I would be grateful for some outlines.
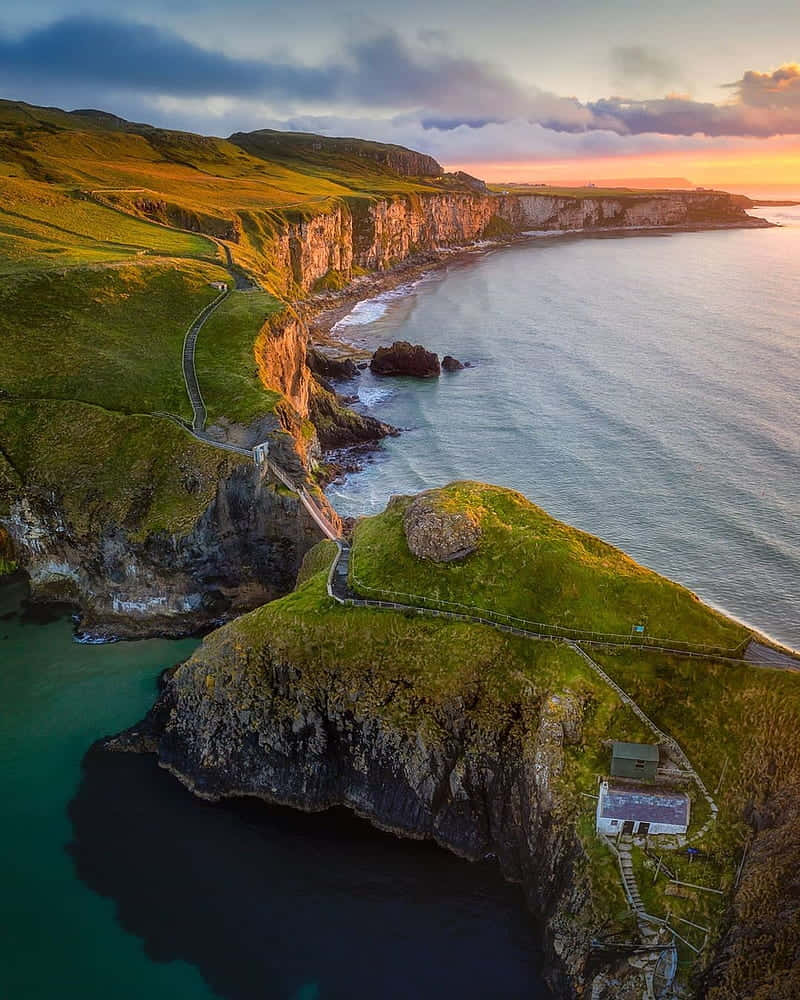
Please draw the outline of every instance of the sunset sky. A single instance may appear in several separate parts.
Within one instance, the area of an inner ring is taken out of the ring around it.
[[[294,3],[131,0],[124,5],[86,0],[80,6],[61,0],[31,0],[0,11],[0,93],[7,98],[70,108],[98,107],[135,120],[222,135],[266,126],[359,136],[400,143],[431,153],[449,168],[462,168],[491,180],[600,181],[606,178],[684,177],[703,185],[800,187],[800,2],[786,0],[649,3],[645,0],[472,1],[298,0]]]

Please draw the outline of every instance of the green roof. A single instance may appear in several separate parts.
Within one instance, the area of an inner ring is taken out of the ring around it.
[[[618,758],[652,761],[659,762],[659,752],[658,747],[654,745],[623,742],[614,742],[613,747],[612,756]]]

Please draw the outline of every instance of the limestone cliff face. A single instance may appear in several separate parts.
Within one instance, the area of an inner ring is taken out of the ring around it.
[[[305,291],[311,290],[316,282],[332,272],[343,275],[348,281],[352,273],[353,259],[353,235],[352,216],[343,204],[331,212],[319,214],[307,219],[288,223],[280,230],[271,247],[270,254],[277,272],[284,275],[297,287]]]
[[[543,195],[522,195],[503,199],[503,216],[522,228],[578,230],[602,227],[632,228],[658,226],[675,226],[705,223],[713,224],[737,223],[747,224],[749,218],[735,197],[723,192],[703,191],[687,191],[662,194],[643,194],[628,198],[598,197],[573,198],[569,197],[555,198]]]
[[[292,588],[304,555],[319,539],[319,531],[295,496],[277,488],[255,464],[221,459],[216,496],[189,531],[183,535],[153,534],[139,540],[125,524],[96,524],[81,532],[73,527],[58,496],[30,488],[20,495],[3,521],[16,559],[29,575],[33,599],[66,601],[77,606],[81,613],[81,632],[93,639],[150,635],[178,635],[196,631],[280,596]]]
[[[328,274],[335,273],[345,281],[351,279],[353,267],[382,271],[418,252],[458,246],[495,235],[499,227],[506,234],[534,229],[561,230],[706,225],[756,225],[735,197],[720,191],[686,191],[619,197],[554,197],[546,195],[493,195],[476,191],[431,192],[378,199],[352,199],[308,220],[287,223],[276,239],[276,258],[283,273],[289,275],[300,292],[308,292]]]
[[[359,671],[311,662],[300,666],[269,640],[250,641],[233,624],[207,638],[202,648],[173,674],[146,721],[110,743],[110,749],[155,751],[161,764],[203,799],[246,795],[311,811],[343,804],[383,829],[414,838],[430,838],[469,860],[496,856],[505,878],[522,884],[527,904],[546,931],[549,979],[560,996],[577,997],[583,989],[591,928],[591,897],[582,850],[564,806],[560,784],[565,745],[579,740],[583,710],[570,693],[529,695],[511,705],[499,703],[486,689],[473,684],[437,698],[407,678],[400,649],[394,671],[379,664]]]
[[[303,419],[308,416],[312,376],[307,363],[307,344],[308,334],[304,323],[289,310],[284,310],[265,324],[259,333],[254,346],[254,353],[261,381],[268,388],[281,393]]]

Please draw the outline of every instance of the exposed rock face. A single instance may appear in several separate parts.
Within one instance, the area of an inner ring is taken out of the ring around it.
[[[81,610],[81,632],[96,638],[131,637],[157,634],[178,635],[192,632],[281,596],[292,588],[304,555],[319,539],[319,531],[296,497],[274,487],[266,473],[250,463],[221,458],[217,495],[187,535],[151,535],[138,541],[124,524],[97,524],[87,533],[78,533],[64,514],[58,497],[47,491],[27,490],[13,504],[5,523],[16,557],[30,576],[32,598],[74,602]]]
[[[447,354],[441,361],[441,367],[443,371],[452,372],[462,370],[465,366],[455,358]]]
[[[331,212],[298,222],[288,220],[274,241],[272,253],[278,272],[286,275],[288,292],[290,280],[303,293],[310,291],[318,281],[333,273],[346,282],[351,279],[354,267],[382,271],[416,253],[467,244],[502,226],[509,233],[535,229],[556,230],[582,230],[704,224],[755,226],[767,224],[749,217],[734,195],[711,191],[684,191],[649,193],[624,198],[604,197],[553,197],[545,195],[493,195],[477,187],[473,190],[442,191],[339,205]]]
[[[570,694],[525,697],[514,705],[500,705],[480,682],[432,701],[404,677],[401,663],[394,672],[368,668],[352,672],[329,661],[301,666],[286,658],[271,641],[243,645],[229,629],[221,629],[207,640],[193,658],[174,672],[146,721],[110,743],[110,749],[156,751],[160,763],[198,795],[211,801],[229,796],[252,796],[313,812],[343,804],[383,829],[416,838],[430,838],[469,860],[495,855],[505,878],[521,883],[529,907],[545,929],[549,979],[561,997],[581,996],[591,931],[591,900],[583,851],[565,812],[558,780],[564,766],[564,746],[580,740],[582,705]]]
[[[261,381],[267,387],[282,393],[301,417],[307,417],[311,382],[311,373],[307,363],[307,330],[304,323],[288,309],[273,317],[262,327],[255,344],[254,351]]]
[[[779,788],[759,807],[752,806],[747,817],[754,831],[739,887],[734,897],[728,919],[728,926],[720,941],[706,975],[699,995],[710,1000],[724,1000],[736,996],[768,1000],[793,1000],[800,995],[800,965],[797,960],[800,943],[800,819],[800,788],[795,784]]]
[[[477,548],[481,535],[479,520],[471,513],[460,511],[449,511],[443,507],[435,491],[429,491],[418,495],[405,511],[403,520],[405,536],[410,550],[417,558],[440,562],[450,562],[464,558]]]
[[[381,347],[374,353],[370,366],[373,373],[384,376],[393,375],[406,375],[420,378],[435,377],[439,375],[441,370],[438,357],[435,353],[427,351],[422,345],[412,345],[406,341],[396,341],[389,347]]]
[[[387,436],[399,434],[397,429],[374,418],[358,413],[341,404],[340,398],[320,384],[311,394],[310,417],[316,429],[321,447],[326,450],[338,449],[371,442],[375,442]]]

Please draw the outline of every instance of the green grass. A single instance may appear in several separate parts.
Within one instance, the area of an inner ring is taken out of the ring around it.
[[[182,376],[181,353],[185,332],[192,320],[218,293],[209,282],[228,278],[227,271],[203,262],[153,262],[146,266],[124,265],[116,268],[80,269],[21,277],[0,286],[0,339],[5,347],[0,362],[0,388],[13,396],[77,400],[128,413],[166,411],[187,417],[192,415]]]
[[[720,813],[711,841],[729,849],[744,838],[743,810],[748,801],[759,801],[772,786],[793,781],[800,772],[800,673],[620,649],[592,652],[612,677],[627,690],[660,728],[676,737],[712,793],[723,778],[717,797]]]
[[[259,378],[254,352],[254,345],[259,332],[270,317],[283,309],[285,305],[266,292],[254,291],[250,292],[233,292],[214,312],[202,328],[196,345],[196,364],[198,377],[208,412],[208,423],[211,424],[222,418],[247,425],[259,417],[271,411],[282,398],[280,393],[265,388]]]
[[[347,671],[400,670],[406,679],[419,681],[425,694],[437,696],[457,685],[470,673],[480,674],[481,681],[506,701],[518,695],[531,681],[540,692],[568,685],[604,697],[598,683],[571,649],[548,643],[532,643],[504,636],[492,630],[476,626],[447,624],[411,615],[342,607],[328,597],[326,588],[327,574],[334,551],[332,543],[322,543],[310,552],[296,591],[237,620],[235,627],[236,636],[255,645],[266,640],[290,661],[320,670],[331,669],[338,663]],[[397,649],[403,649],[402,662],[398,662]]]
[[[0,110],[0,274],[122,260],[139,253],[214,258],[218,248],[201,234],[225,240],[236,262],[276,294],[293,297],[298,291],[281,252],[287,226],[352,202],[366,208],[377,197],[414,197],[441,189],[436,179],[402,176],[387,167],[388,162],[406,157],[408,152],[376,143],[279,136],[279,145],[259,134],[237,137],[237,142],[141,126],[97,114],[75,114],[4,101]],[[154,226],[148,218],[166,225]]]
[[[124,415],[77,402],[43,400],[24,404],[0,402],[0,451],[6,459],[0,467],[0,513],[7,513],[22,485],[49,506],[61,507],[78,536],[110,526],[125,529],[135,541],[157,531],[180,535],[188,532],[216,494],[219,477],[246,459],[225,454],[196,440],[170,420],[144,415]]]
[[[360,522],[355,533],[351,572],[353,585],[368,595],[371,590],[413,595],[511,615],[527,620],[584,630],[630,635],[631,626],[646,616],[648,635],[730,648],[738,646],[750,632],[702,603],[688,590],[641,566],[610,544],[556,520],[517,492],[477,483],[454,483],[437,493],[442,510],[467,512],[480,520],[482,537],[476,552],[460,562],[438,564],[413,557],[404,538],[403,514],[411,499],[395,498],[384,513]]]
[[[76,192],[65,191],[47,184],[0,178],[0,276],[92,263],[123,261],[146,254],[169,256],[216,258],[218,250],[215,244],[202,236],[169,229],[103,206]]]

